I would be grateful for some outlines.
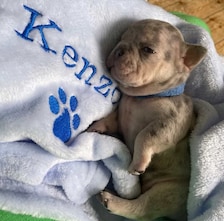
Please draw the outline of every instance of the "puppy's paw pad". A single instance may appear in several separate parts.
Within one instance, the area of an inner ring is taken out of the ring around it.
[[[99,122],[94,122],[87,130],[87,132],[96,132],[101,134],[105,132],[106,130],[104,126],[101,122],[97,121]]]
[[[108,201],[110,200],[106,199],[102,199],[102,203],[105,208],[108,208]]]
[[[113,195],[108,192],[104,191],[103,190],[100,194],[100,200],[104,207],[108,209],[109,211],[110,209],[109,206],[110,208],[110,203],[113,202]]]
[[[140,175],[144,173],[145,172],[145,168],[141,167],[143,166],[135,165],[132,164],[130,165],[128,170],[130,174],[139,176]]]
[[[138,176],[144,173],[146,171],[142,171],[132,170],[134,171],[129,171],[130,174]]]

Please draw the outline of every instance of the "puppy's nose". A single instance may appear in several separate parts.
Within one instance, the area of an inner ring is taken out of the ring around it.
[[[125,50],[122,48],[117,48],[119,49],[115,50],[115,57],[117,58],[121,57],[125,54]]]

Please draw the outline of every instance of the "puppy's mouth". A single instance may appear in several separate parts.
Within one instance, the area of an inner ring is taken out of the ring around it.
[[[123,87],[126,88],[135,87],[137,87],[140,86],[135,83],[129,83],[118,81],[118,84]]]
[[[109,71],[111,75],[118,84],[124,87],[137,87],[141,85],[142,83],[138,73],[139,69],[138,65],[139,61],[138,63],[135,56],[133,59],[133,54],[127,52],[123,52],[122,56],[118,56],[117,54],[119,50],[115,50],[115,53],[112,53],[112,54],[107,61],[107,66]]]
[[[120,85],[126,88],[131,87],[136,87],[140,86],[139,82],[138,81],[135,77],[136,77],[136,73],[135,71],[125,72],[125,73],[121,70],[117,70],[116,67],[112,66],[110,69],[110,71],[111,75],[116,82]]]

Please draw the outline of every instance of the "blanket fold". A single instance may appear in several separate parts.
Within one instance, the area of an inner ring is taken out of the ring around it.
[[[205,59],[193,72],[186,85],[185,92],[194,98],[195,108],[198,117],[196,126],[190,139],[192,175],[189,192],[188,208],[189,220],[196,221],[223,220],[224,216],[223,190],[224,152],[224,141],[222,136],[224,128],[224,60],[217,53],[210,35],[204,30],[186,22],[156,6],[150,4],[143,0],[122,0],[118,1],[108,0],[79,0],[73,1],[55,0],[53,4],[50,0],[30,2],[23,0],[1,0],[0,5],[0,24],[1,28],[0,63],[0,209],[18,213],[29,214],[40,217],[47,217],[57,220],[95,221],[99,220],[124,221],[126,218],[110,215],[96,200],[95,195],[105,188],[111,179],[114,190],[120,195],[126,198],[134,198],[141,192],[138,177],[131,175],[126,171],[132,158],[126,146],[116,138],[100,134],[85,132],[89,125],[110,113],[117,106],[122,95],[117,85],[110,76],[105,66],[105,59],[109,52],[115,44],[122,33],[133,21],[149,18],[167,21],[179,28],[187,42],[202,45],[208,49],[208,53]]]

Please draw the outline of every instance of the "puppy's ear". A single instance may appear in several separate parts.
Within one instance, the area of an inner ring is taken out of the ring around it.
[[[198,45],[186,44],[186,50],[183,60],[184,58],[184,64],[188,67],[190,71],[198,64],[200,63],[206,54],[207,50],[207,49],[203,47]]]

